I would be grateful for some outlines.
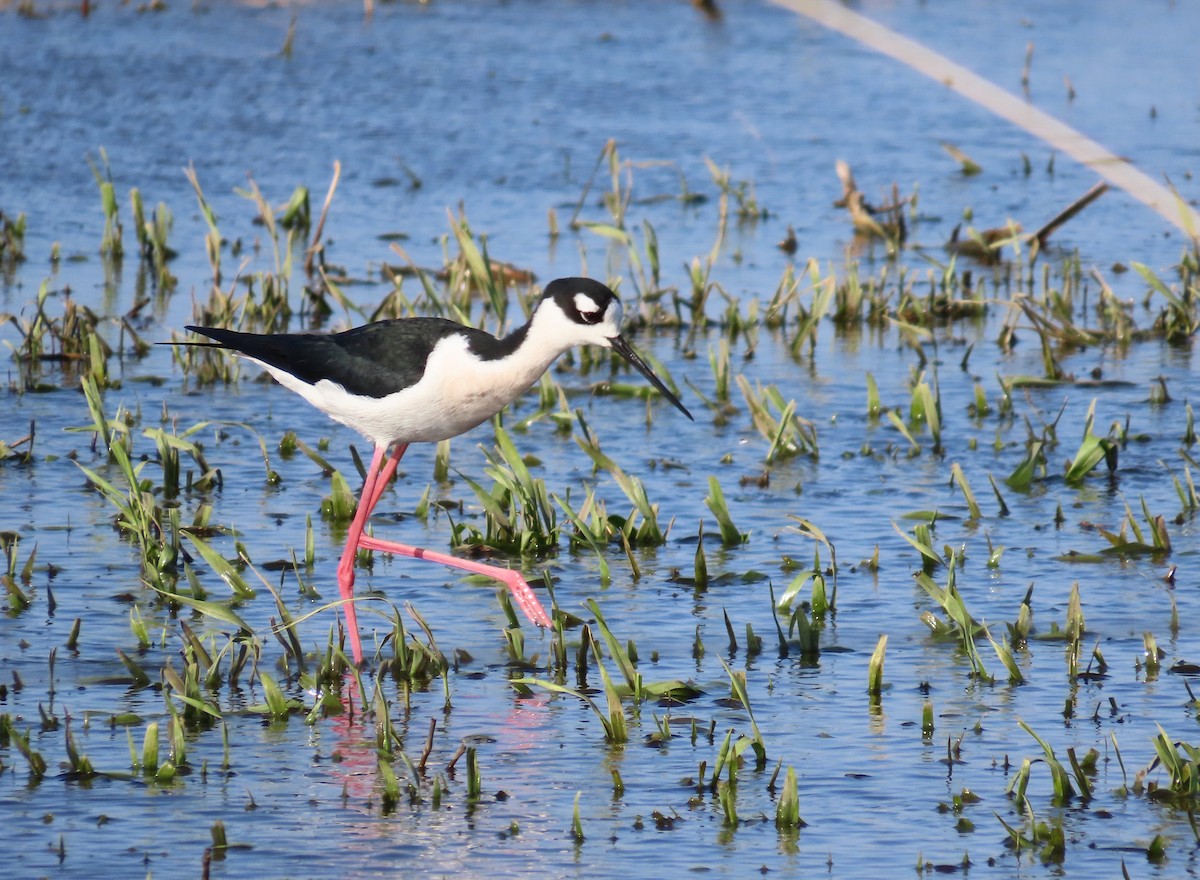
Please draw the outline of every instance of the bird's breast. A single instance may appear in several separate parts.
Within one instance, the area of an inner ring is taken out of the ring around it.
[[[350,394],[334,382],[322,381],[302,389],[285,382],[337,421],[356,429],[377,444],[385,445],[396,442],[435,442],[462,434],[489,419],[531,387],[554,359],[556,352],[543,352],[539,356],[511,357],[492,360],[482,359],[470,352],[465,340],[451,337],[438,344],[427,360],[423,374],[418,382],[390,394],[375,398]]]

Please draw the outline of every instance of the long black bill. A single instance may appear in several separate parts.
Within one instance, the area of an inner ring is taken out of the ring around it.
[[[672,404],[691,420],[695,421],[691,414],[677,398],[654,373],[623,337],[618,335],[609,339],[612,349],[623,357],[651,382],[654,387]]]

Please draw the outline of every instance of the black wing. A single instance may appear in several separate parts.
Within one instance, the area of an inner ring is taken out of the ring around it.
[[[442,339],[455,334],[467,336],[473,347],[496,345],[496,340],[482,331],[440,318],[410,318],[376,322],[337,334],[254,334],[223,329],[188,326],[188,330],[212,338],[220,347],[232,350],[289,373],[311,385],[328,378],[351,393],[380,398],[415,384],[422,378],[428,356]]]

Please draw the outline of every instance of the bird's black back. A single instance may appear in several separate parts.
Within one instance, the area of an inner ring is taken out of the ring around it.
[[[336,334],[255,334],[216,328],[188,326],[189,330],[213,339],[220,347],[232,350],[289,373],[311,385],[327,378],[354,394],[380,398],[415,384],[422,378],[428,357],[439,342],[451,335],[465,336],[471,353],[483,360],[498,359],[513,351],[525,336],[527,325],[500,340],[481,330],[441,318],[420,317],[379,321]]]

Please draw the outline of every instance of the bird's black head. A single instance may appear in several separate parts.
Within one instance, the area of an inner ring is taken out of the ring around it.
[[[593,279],[581,277],[557,278],[544,288],[542,302],[552,301],[569,320],[578,325],[587,326],[600,324],[608,316],[612,324],[619,329],[621,316],[619,300],[614,292],[607,286]],[[610,311],[615,303],[617,309],[614,314]]]
[[[675,395],[657,376],[621,335],[622,307],[616,295],[609,287],[593,279],[574,277],[554,280],[546,286],[538,309],[547,308],[546,333],[571,338],[573,344],[594,344],[613,349],[648,379],[665,398],[691,419],[691,415]]]

